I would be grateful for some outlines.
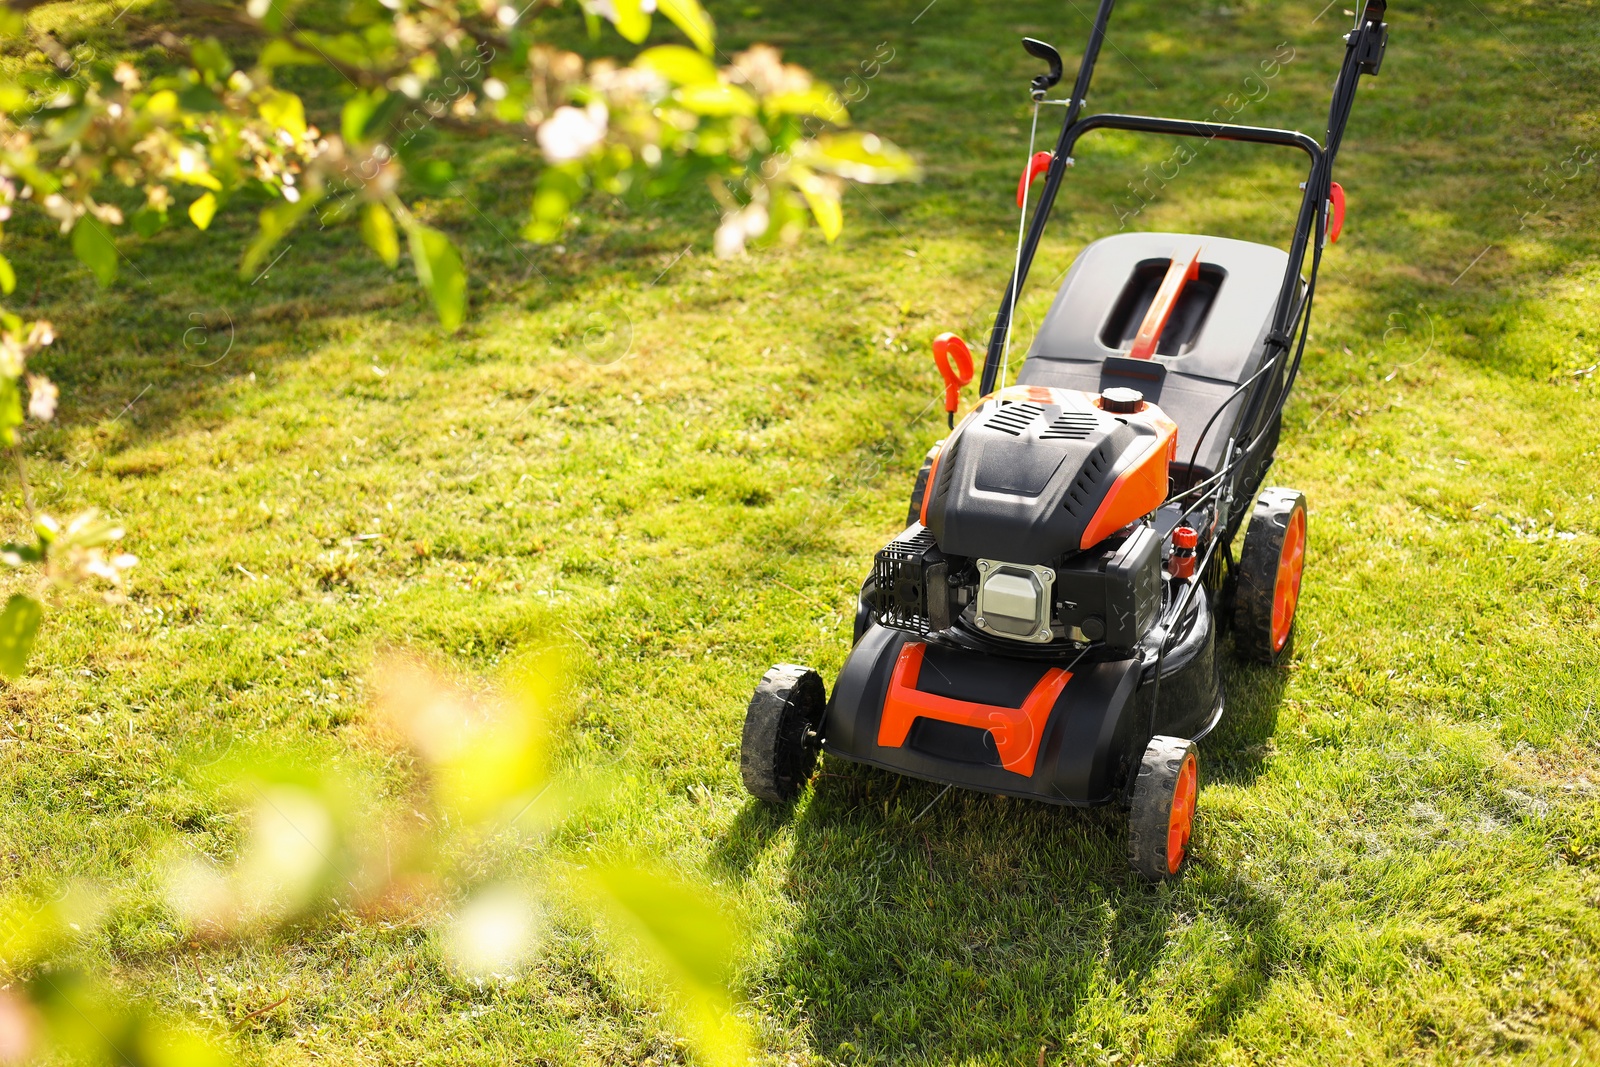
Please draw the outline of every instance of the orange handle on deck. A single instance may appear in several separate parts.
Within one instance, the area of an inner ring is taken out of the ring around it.
[[[935,362],[945,383],[945,409],[953,427],[953,416],[959,405],[960,389],[971,381],[974,372],[972,356],[970,350],[964,341],[954,333],[946,332],[937,336],[932,343]]]
[[[1142,323],[1128,355],[1136,359],[1150,359],[1155,353],[1158,343],[1186,283],[1199,277],[1200,248],[1196,247],[1185,259],[1175,254],[1170,266]]]
[[[1336,243],[1342,231],[1346,209],[1346,195],[1341,185],[1337,182],[1330,182],[1330,210],[1327,227],[1328,244]]]
[[[1034,180],[1042,174],[1047,171],[1053,157],[1052,153],[1048,151],[1039,151],[1032,156],[1019,181],[1017,192],[1017,205],[1020,209],[1025,206],[1027,192]]]

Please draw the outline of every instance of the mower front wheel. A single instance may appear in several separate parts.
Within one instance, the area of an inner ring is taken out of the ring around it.
[[[806,785],[815,767],[820,743],[819,731],[826,702],[825,686],[819,674],[808,667],[782,663],[767,671],[748,704],[741,745],[741,772],[746,789],[757,798],[780,804],[791,802]]]
[[[1300,593],[1307,542],[1307,512],[1305,495],[1293,489],[1269,488],[1260,494],[1248,525],[1238,567],[1234,606],[1235,646],[1248,659],[1275,666],[1287,660],[1292,652],[1295,619]]]
[[[1151,739],[1143,755],[1133,790],[1129,827],[1129,859],[1133,868],[1148,879],[1159,882],[1177,875],[1187,858],[1198,796],[1198,753],[1193,741],[1158,734]]]

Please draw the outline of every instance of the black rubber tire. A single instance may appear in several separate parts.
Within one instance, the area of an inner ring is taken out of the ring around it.
[[[1195,770],[1189,800],[1189,824],[1192,829],[1194,797],[1198,791],[1198,750],[1193,741],[1158,734],[1151,739],[1142,757],[1131,798],[1128,843],[1130,865],[1140,874],[1153,881],[1167,880],[1180,873],[1190,853],[1188,836],[1184,835],[1174,862],[1171,838],[1173,811],[1177,791],[1185,762],[1193,759]]]
[[[909,501],[907,527],[919,522],[928,480],[934,460],[946,441],[942,440],[929,447],[915,480]]]
[[[1303,575],[1303,556],[1300,570],[1294,576],[1295,586],[1287,633],[1281,645],[1274,645],[1274,608],[1278,593],[1279,571],[1290,529],[1298,513],[1302,531],[1301,552],[1305,547],[1306,497],[1295,489],[1267,488],[1258,497],[1247,529],[1236,575],[1233,599],[1233,617],[1236,651],[1249,660],[1274,666],[1288,661],[1293,651],[1295,627],[1294,613],[1298,606],[1299,584]]]
[[[782,663],[767,671],[749,702],[741,741],[741,771],[746,790],[759,799],[781,804],[791,802],[807,784],[816,765],[820,742],[818,733],[826,703],[826,689],[819,674],[808,667]]]

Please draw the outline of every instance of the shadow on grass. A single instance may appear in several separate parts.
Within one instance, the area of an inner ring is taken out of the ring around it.
[[[761,801],[751,801],[742,808],[727,832],[714,848],[711,855],[711,864],[721,872],[740,879],[745,878],[773,839],[793,817],[795,806],[791,804],[779,807]]]
[[[1270,754],[1270,741],[1276,731],[1281,703],[1290,676],[1286,670],[1244,663],[1229,650],[1222,650],[1225,664],[1226,706],[1225,714],[1215,729],[1201,744],[1203,778],[1207,781],[1249,786],[1260,775]]]
[[[1202,846],[1182,881],[1153,887],[1126,865],[1125,813],[1115,808],[1076,810],[954,790],[828,759],[811,797],[798,814],[788,890],[804,912],[772,979],[791,988],[810,1019],[812,1044],[820,1054],[873,1062],[1035,1062],[1042,1046],[1049,1061],[1102,1046],[1124,1048],[1128,1035],[1100,1031],[1097,1005],[1114,999],[1122,1016],[1174,995],[1153,973],[1175,952],[1174,939],[1199,921],[1218,931],[1211,950],[1223,952],[1207,987],[1189,992],[1177,1013],[1186,1028],[1161,1038],[1163,1059],[1190,1060],[1254,1004],[1266,987],[1278,906],[1209,863]],[[724,855],[743,858],[786,814],[753,802],[741,813]]]

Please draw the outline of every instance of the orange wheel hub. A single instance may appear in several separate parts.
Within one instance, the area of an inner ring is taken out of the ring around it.
[[[1304,511],[1298,508],[1292,512],[1288,529],[1285,534],[1278,566],[1273,599],[1271,637],[1273,652],[1281,651],[1287,642],[1294,618],[1301,584],[1306,544],[1306,517]]]
[[[1169,820],[1167,842],[1168,874],[1176,874],[1184,860],[1191,835],[1197,800],[1198,771],[1196,759],[1192,751],[1184,758],[1175,787]]]

